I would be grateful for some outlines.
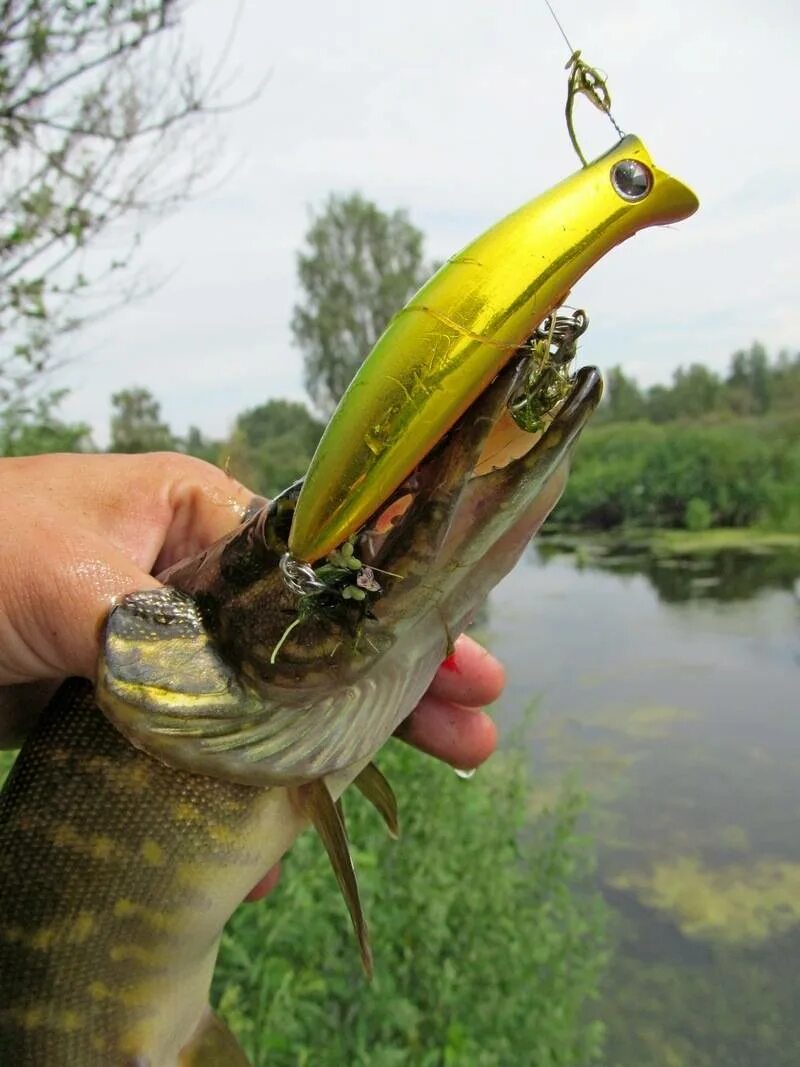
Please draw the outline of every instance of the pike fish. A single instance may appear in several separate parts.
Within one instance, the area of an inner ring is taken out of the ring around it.
[[[655,168],[638,140],[627,137],[612,151],[505,221],[442,270],[389,328],[336,413],[304,484],[291,487],[206,552],[173,568],[161,589],[127,596],[109,613],[95,682],[75,678],[63,684],[27,739],[0,798],[0,1065],[8,1067],[246,1067],[246,1058],[229,1030],[208,1008],[208,991],[223,925],[239,902],[310,821],[322,837],[350,912],[365,968],[372,967],[368,935],[337,800],[352,782],[396,830],[395,798],[372,758],[422,696],[442,659],[494,585],[511,569],[565,487],[569,456],[602,391],[599,373],[586,367],[567,379],[535,433],[512,429],[513,447],[497,445],[496,428],[531,381],[532,337],[576,280],[600,255],[642,227],[691,215],[698,203],[688,188]]]

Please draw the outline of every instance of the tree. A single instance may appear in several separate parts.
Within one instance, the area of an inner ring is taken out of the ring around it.
[[[647,416],[651,422],[659,423],[666,422],[675,418],[675,407],[672,388],[657,383],[647,389],[645,400]]]
[[[206,437],[196,425],[190,425],[185,438],[179,444],[181,450],[187,454],[213,464],[218,464],[223,447],[220,441]]]
[[[389,215],[357,193],[346,197],[331,195],[321,213],[313,216],[306,238],[306,247],[298,254],[298,273],[305,300],[295,306],[291,323],[294,337],[304,356],[306,386],[314,402],[325,415],[330,414],[358,368],[392,317],[432,272],[423,260],[423,235],[400,209]]]
[[[782,350],[778,355],[772,370],[772,390],[773,406],[777,409],[790,412],[797,412],[800,408],[800,352],[796,352],[792,356],[787,350]]]
[[[183,57],[179,23],[183,0],[5,0],[0,6],[0,345],[0,414],[34,386],[54,360],[53,339],[76,326],[87,313],[99,310],[89,300],[129,263],[146,215],[166,210],[186,198],[201,173],[199,124],[213,95],[213,81],[203,82],[195,65]],[[126,250],[88,254],[97,238],[124,217],[136,223]]]
[[[93,450],[90,427],[84,423],[67,423],[58,417],[57,408],[65,393],[61,391],[42,396],[30,407],[19,404],[8,406],[0,419],[0,457],[24,456],[55,452],[81,452]]]
[[[139,453],[162,450],[171,450],[176,448],[177,443],[168,425],[160,420],[160,404],[148,389],[139,387],[121,391],[112,395],[111,441],[109,447],[110,452]]]
[[[606,392],[607,400],[605,405],[608,419],[612,421],[632,420],[645,417],[645,406],[644,399],[639,388],[634,380],[626,376],[620,366],[610,368],[606,378]]]
[[[740,350],[733,354],[727,383],[732,404],[737,412],[744,414],[763,414],[770,408],[772,397],[771,371],[767,354],[763,345],[755,341],[748,350]]]
[[[238,417],[228,449],[231,470],[256,491],[267,496],[273,496],[305,473],[322,433],[323,425],[311,415],[304,404],[275,398],[245,412]]]
[[[693,363],[686,369],[680,367],[674,372],[671,396],[674,418],[690,418],[700,416],[712,411],[718,406],[721,390],[720,378],[712,370],[701,364]]]

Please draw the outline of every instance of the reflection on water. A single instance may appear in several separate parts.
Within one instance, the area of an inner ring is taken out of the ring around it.
[[[800,711],[797,685],[800,662],[800,603],[795,595],[800,569],[798,556],[732,553],[682,560],[600,555],[587,548],[572,555],[536,548],[492,595],[488,625],[493,647],[509,664],[509,686],[497,713],[505,731],[518,724],[534,699],[538,705],[531,752],[543,804],[565,773],[575,775],[592,796],[592,826],[599,843],[599,876],[604,893],[619,918],[619,948],[602,1010],[609,1026],[609,1065],[616,1067],[780,1067],[800,1064],[800,961]]]
[[[622,554],[609,553],[596,546],[589,550],[578,551],[574,557],[577,567],[609,571],[622,575],[643,575],[650,581],[662,601],[675,603],[698,599],[725,601],[748,599],[766,589],[779,589],[792,592],[797,588],[800,556],[789,552],[751,551],[728,549],[709,555],[678,555],[662,556],[654,555],[644,547],[638,551],[632,550]],[[544,539],[536,543],[534,550],[542,564],[564,555],[555,538],[550,542]]]

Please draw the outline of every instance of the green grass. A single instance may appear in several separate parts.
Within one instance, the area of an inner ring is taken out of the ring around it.
[[[257,1067],[341,1067],[501,1067],[522,1063],[545,1067],[584,1067],[599,1062],[603,1028],[589,1017],[605,960],[604,911],[596,897],[579,889],[587,868],[587,844],[574,831],[580,804],[575,795],[562,798],[551,814],[529,823],[531,786],[518,760],[501,755],[469,782],[459,781],[450,770],[396,744],[380,758],[398,793],[403,829],[401,842],[389,842],[377,818],[357,795],[347,800],[348,823],[375,951],[375,980],[369,985],[361,973],[353,937],[326,860],[316,839],[307,833],[298,841],[286,862],[281,887],[261,905],[241,907],[228,926],[214,986],[217,999]]]

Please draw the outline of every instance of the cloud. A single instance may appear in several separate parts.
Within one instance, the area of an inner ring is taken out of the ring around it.
[[[95,423],[103,439],[111,391],[138,382],[152,386],[177,432],[194,422],[213,435],[226,432],[237,412],[272,395],[303,397],[302,366],[290,340],[289,319],[297,293],[293,263],[308,223],[308,205],[319,205],[330,191],[359,189],[388,210],[403,205],[426,234],[430,254],[443,259],[509,211],[577,168],[563,125],[566,46],[542,6],[499,0],[492,4],[411,0],[397,9],[365,2],[265,5],[249,0],[230,60],[244,87],[273,72],[259,101],[225,118],[226,142],[220,165],[233,168],[227,181],[149,234],[140,260],[169,279],[150,299],[122,311],[79,337],[63,380],[74,387],[66,411]],[[647,383],[667,379],[678,362],[700,358],[721,369],[732,351],[758,337],[771,349],[799,346],[800,324],[795,288],[800,207],[797,196],[798,140],[787,135],[799,21],[791,4],[765,0],[757,14],[745,3],[677,1],[669,7],[618,0],[591,6],[562,0],[558,11],[568,33],[589,60],[608,71],[617,117],[643,137],[660,165],[697,187],[702,212],[675,230],[644,233],[617,251],[582,281],[574,297],[593,319],[583,356],[603,366],[619,362]],[[193,44],[213,63],[230,16],[227,6],[201,0],[185,16]],[[580,105],[579,126],[593,151],[608,147],[615,136],[603,117]]]

